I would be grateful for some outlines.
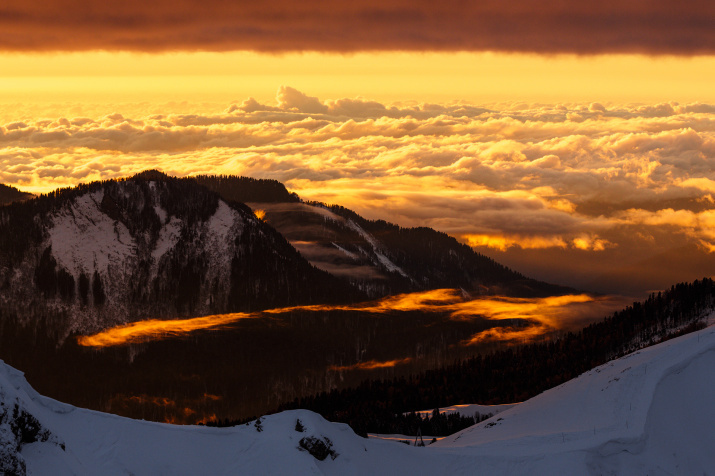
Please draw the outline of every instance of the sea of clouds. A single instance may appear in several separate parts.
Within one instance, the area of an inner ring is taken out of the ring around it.
[[[18,119],[0,125],[0,182],[29,190],[44,190],[100,179],[123,177],[153,167],[178,176],[221,173],[277,179],[303,198],[342,204],[370,218],[381,218],[406,226],[428,226],[441,230],[512,266],[542,278],[609,291],[645,274],[647,283],[633,291],[641,292],[682,279],[699,278],[710,267],[715,244],[715,105],[666,103],[649,105],[579,104],[505,104],[487,107],[465,104],[388,105],[360,98],[324,101],[283,85],[272,106],[250,98],[214,113],[138,115],[120,111],[99,117],[62,117],[39,120]]]

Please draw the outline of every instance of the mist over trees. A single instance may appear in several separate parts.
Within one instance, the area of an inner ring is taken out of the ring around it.
[[[405,228],[379,220],[368,220],[339,205],[306,204],[276,181],[227,176],[203,176],[179,179],[152,170],[131,178],[91,183],[0,206],[0,357],[24,371],[41,392],[82,406],[156,420],[195,421],[200,417],[180,414],[186,408],[217,415],[224,424],[258,409],[308,408],[331,420],[345,422],[359,432],[445,434],[472,424],[478,416],[420,418],[411,412],[465,403],[496,404],[522,401],[624,353],[700,326],[698,320],[713,308],[715,290],[711,278],[675,285],[581,330],[547,342],[510,347],[479,355],[457,348],[466,337],[494,325],[485,321],[451,322],[445,317],[412,311],[380,316],[357,311],[299,312],[213,331],[199,332],[171,340],[105,349],[80,349],[73,337],[89,328],[71,327],[73,320],[85,315],[95,330],[107,327],[102,315],[124,323],[145,318],[175,318],[308,304],[354,303],[394,293],[447,287],[514,296],[543,296],[569,293],[574,290],[532,280],[476,252],[447,235],[428,228]],[[116,230],[125,229],[135,244],[132,255],[111,273],[91,262],[65,268],[46,238],[57,214],[86,194],[99,193],[96,208],[99,218],[109,217]],[[315,206],[340,218],[333,222],[314,212],[291,217],[294,223],[310,225],[311,237],[365,258],[359,265],[390,261],[379,276],[353,280],[316,268],[292,245],[290,240],[267,220],[258,220],[244,201]],[[384,361],[395,358],[386,348],[413,362],[424,359],[424,366],[388,373],[360,374],[346,384],[325,369],[361,361],[368,349]],[[229,233],[228,247],[212,249],[202,234],[220,206],[239,217],[244,228]],[[182,224],[172,248],[156,259],[152,254],[170,220]],[[249,398],[261,384],[267,393],[261,404],[242,408],[240,399]],[[293,352],[291,369],[276,373],[280,352]],[[145,392],[174,403],[164,407],[143,400]],[[217,261],[226,265],[225,281],[210,274]],[[381,375],[388,378],[360,381],[363,375]],[[320,352],[330,347],[330,361]]]
[[[300,408],[313,410],[329,420],[347,423],[358,433],[399,433],[406,430],[404,413],[453,405],[478,403],[487,405],[521,402],[573,378],[599,365],[638,349],[684,333],[691,332],[704,327],[700,320],[715,309],[715,283],[709,277],[689,283],[680,283],[663,292],[653,293],[645,302],[638,302],[578,332],[571,332],[553,341],[516,346],[478,356],[441,368],[414,375],[386,380],[368,380],[356,387],[326,392],[310,397],[301,398],[279,406],[277,411]]]

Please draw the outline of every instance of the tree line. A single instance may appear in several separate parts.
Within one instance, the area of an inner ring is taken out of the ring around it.
[[[595,367],[640,348],[657,343],[668,338],[703,328],[702,318],[715,307],[715,284],[712,279],[705,279],[674,285],[669,290],[655,294],[577,332],[571,332],[552,341],[516,346],[481,355],[438,369],[400,378],[364,381],[356,387],[332,391],[297,399],[279,406],[276,411],[301,408],[314,411],[331,421],[348,423],[358,434],[375,433],[393,433],[414,434],[414,426],[405,425],[405,414],[412,411],[458,404],[496,404],[521,402],[571,379]]]

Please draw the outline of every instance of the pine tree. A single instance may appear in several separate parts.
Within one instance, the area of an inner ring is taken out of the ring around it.
[[[97,306],[102,306],[105,302],[106,298],[102,281],[99,274],[96,269],[93,274],[92,283],[92,288],[94,303]]]

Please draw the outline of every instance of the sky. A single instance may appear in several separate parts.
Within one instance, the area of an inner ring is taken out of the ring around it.
[[[406,226],[429,226],[452,235],[476,250],[528,275],[581,289],[640,297],[647,292],[712,274],[715,263],[715,88],[711,87],[715,71],[715,3],[708,1],[633,0],[582,2],[561,0],[496,2],[390,0],[346,2],[309,1],[227,2],[214,0],[91,2],[85,0],[11,1],[0,4],[0,181],[34,193],[156,168],[175,175],[222,173],[277,179],[305,199],[341,204],[373,219],[381,218]]]

